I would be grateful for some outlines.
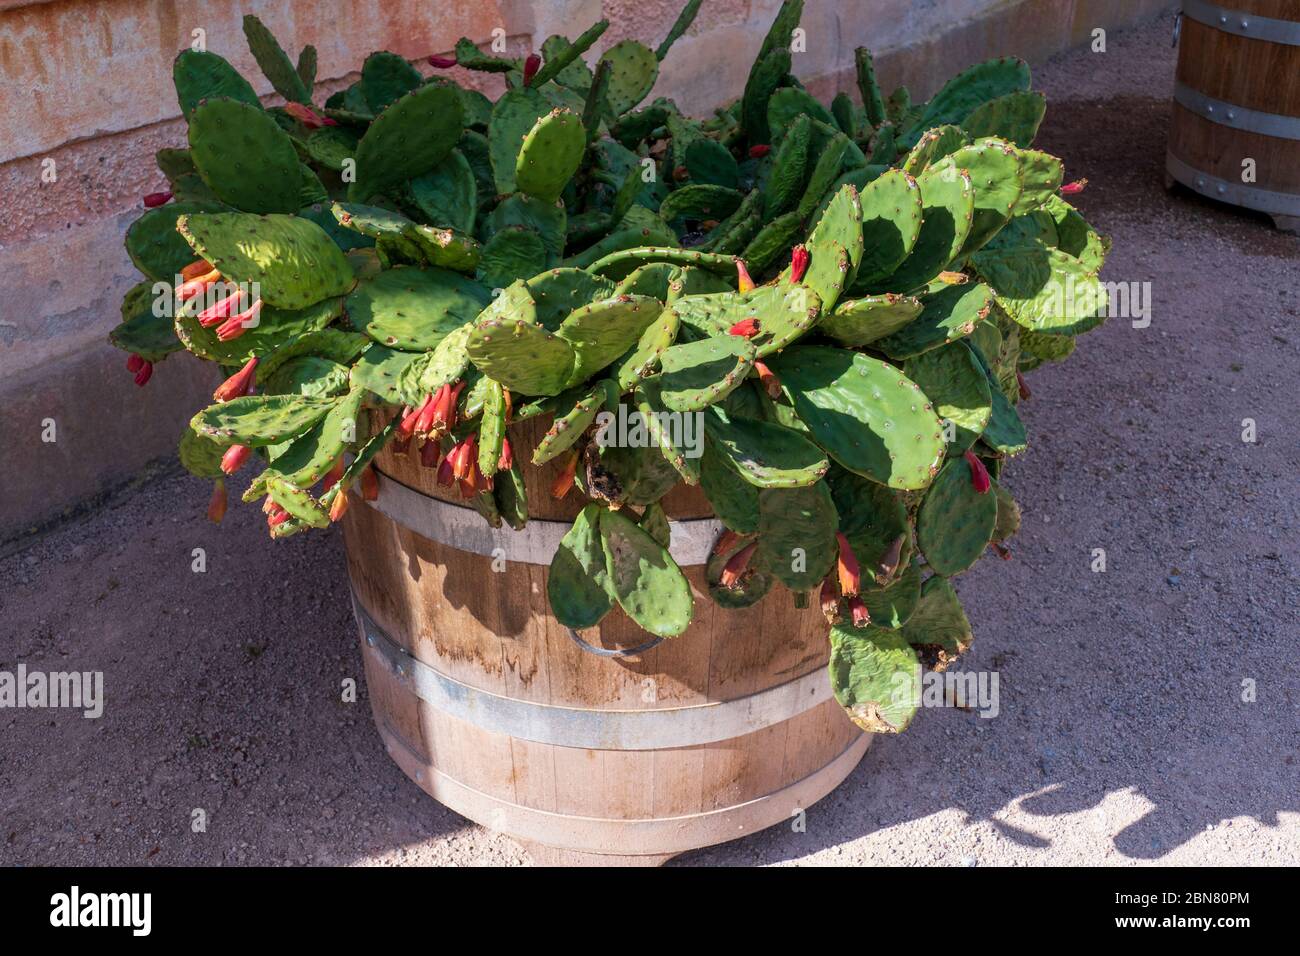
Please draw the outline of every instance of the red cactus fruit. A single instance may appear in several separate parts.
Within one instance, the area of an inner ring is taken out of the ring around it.
[[[1062,185],[1059,191],[1062,196],[1066,196],[1075,195],[1083,192],[1088,184],[1088,180],[1084,177],[1074,182]]]
[[[543,61],[539,55],[534,53],[529,55],[525,61],[523,72],[523,82],[525,86],[530,85],[532,80],[539,70]]]
[[[750,147],[748,151],[749,157],[756,159],[761,158],[769,154],[771,150],[771,146],[766,144],[758,144]]]
[[[239,370],[222,383],[213,394],[214,401],[225,402],[238,397],[251,394],[255,383],[256,368],[259,361],[258,357],[253,357]]]
[[[800,244],[795,246],[792,252],[791,263],[791,284],[797,284],[801,282],[807,270],[810,260],[810,254],[804,245]]]
[[[729,334],[737,336],[749,338],[757,334],[760,330],[760,325],[758,319],[754,317],[750,317],[734,323],[729,329]]]
[[[147,208],[155,208],[164,205],[174,197],[171,191],[162,191],[146,194],[143,198],[143,205]]]
[[[228,498],[224,481],[219,478],[215,480],[207,511],[207,518],[214,523],[220,523],[226,513]]]
[[[734,554],[725,564],[720,577],[721,586],[728,589],[733,589],[738,586],[748,568],[749,563],[759,543],[755,541]]]
[[[501,453],[498,459],[497,468],[501,471],[510,471],[513,466],[513,453],[511,443],[508,437],[503,437]]]
[[[984,464],[980,458],[968,449],[964,454],[965,459],[970,469],[972,485],[979,494],[986,494],[991,488],[990,477]]]
[[[846,598],[858,594],[861,579],[859,563],[847,538],[843,533],[837,531],[836,536],[838,547],[837,576],[841,592]]]
[[[221,470],[227,475],[234,475],[245,463],[251,454],[252,448],[246,445],[236,444],[229,447],[223,456],[220,465]]]
[[[435,438],[427,438],[423,442],[420,448],[420,461],[422,466],[428,468],[436,468],[439,464],[441,456],[441,445],[439,440]]]
[[[144,360],[139,354],[133,353],[128,357],[126,364],[127,370],[134,374],[140,371],[144,364]]]
[[[142,364],[134,377],[135,384],[139,387],[143,387],[151,378],[154,366],[152,362],[142,360]]]
[[[869,624],[871,619],[869,611],[860,596],[856,595],[847,599],[852,618],[854,627],[863,627]]]
[[[428,57],[428,63],[432,66],[439,69],[447,69],[459,65],[455,56],[444,56],[432,55]]]
[[[758,375],[760,382],[769,396],[774,399],[779,398],[782,392],[781,384],[775,373],[763,362],[757,360],[754,364],[754,370]]]
[[[362,472],[360,481],[363,499],[367,501],[375,501],[379,496],[379,487],[378,476],[373,467],[368,465]]]

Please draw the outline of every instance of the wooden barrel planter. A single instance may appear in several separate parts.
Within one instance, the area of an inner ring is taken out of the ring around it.
[[[720,528],[700,491],[680,485],[662,501],[673,522],[672,553],[691,581],[697,607],[689,630],[667,641],[651,640],[616,608],[596,627],[578,635],[554,621],[545,595],[548,567],[557,543],[584,502],[576,489],[558,503],[548,496],[555,462],[526,472],[531,520],[523,531],[492,530],[475,511],[434,482],[434,471],[387,449],[376,459],[381,494],[369,505],[355,496],[344,520],[348,566],[374,718],[390,755],[423,790],[459,814],[520,840],[538,863],[659,863],[681,852],[734,839],[791,818],[836,787],[860,761],[870,742],[832,698],[826,671],[829,648],[826,623],[818,609],[795,609],[789,592],[772,593],[750,609],[722,610],[707,595],[703,564]],[[532,449],[545,427],[533,419],[511,429],[516,449]]]
[[[1208,197],[1267,213],[1283,231],[1300,232],[1300,0],[1231,0],[1225,5],[1195,0],[1184,0],[1180,31],[1177,77],[1166,168],[1170,179]],[[1255,181],[1243,181],[1244,162],[1253,159]]]

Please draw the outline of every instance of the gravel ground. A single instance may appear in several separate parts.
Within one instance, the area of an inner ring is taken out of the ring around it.
[[[985,560],[958,583],[978,637],[965,668],[999,672],[1000,716],[989,720],[954,709],[925,711],[902,737],[879,740],[847,783],[811,811],[804,834],[781,827],[676,860],[680,864],[1294,864],[1300,861],[1300,791],[1297,761],[1297,439],[1297,303],[1300,243],[1243,214],[1162,190],[1162,166],[1173,63],[1168,20],[1109,38],[1110,53],[1067,53],[1037,72],[1052,102],[1041,145],[1070,159],[1069,175],[1092,180],[1079,205],[1116,243],[1107,278],[1150,284],[1152,323],[1145,329],[1119,318],[1085,338],[1071,362],[1035,373],[1025,413],[1033,442],[1007,479],[1027,515],[1011,561]],[[311,534],[269,547],[256,508],[234,507],[220,530],[202,519],[203,483],[177,476],[161,478],[0,558],[0,669],[102,669],[110,703],[99,721],[64,711],[0,710],[0,864],[526,864],[519,847],[439,807],[403,777],[382,750],[365,703],[338,704],[340,681],[360,677],[339,535]],[[1257,442],[1241,441],[1244,418],[1257,422]],[[1106,572],[1092,571],[1095,548],[1106,550]],[[194,548],[205,549],[206,572],[193,572]],[[1255,682],[1255,702],[1242,702],[1245,680]]]

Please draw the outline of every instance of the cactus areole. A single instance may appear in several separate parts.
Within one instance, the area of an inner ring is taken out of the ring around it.
[[[182,51],[173,70],[188,136],[157,156],[168,190],[149,193],[125,243],[141,279],[127,294],[111,342],[128,353],[127,370],[143,386],[159,362],[182,350],[216,366],[214,404],[194,414],[179,443],[183,464],[212,485],[209,516],[222,519],[228,475],[252,480],[245,501],[264,498],[271,538],[327,526],[384,494],[372,462],[381,448],[404,454],[489,520],[528,535],[526,482],[546,482],[540,493],[587,503],[552,564],[547,589],[560,625],[591,628],[616,607],[660,639],[686,631],[698,600],[671,554],[674,527],[658,502],[678,483],[700,486],[726,530],[708,564],[711,597],[731,613],[782,585],[801,608],[815,599],[829,620],[834,696],[865,730],[899,732],[917,709],[890,696],[899,676],[947,665],[970,644],[970,626],[949,580],[1016,532],[1020,511],[1004,483],[1006,460],[1026,450],[1026,373],[1071,354],[1077,336],[1104,322],[1106,298],[1098,275],[1109,245],[1069,202],[1085,181],[1063,184],[1063,161],[1031,146],[1045,109],[1023,61],[1003,57],[953,76],[928,103],[879,89],[867,50],[858,50],[858,94],[819,104],[792,76],[788,48],[803,2],[786,0],[735,103],[701,120],[649,95],[700,4],[692,2],[657,50],[631,39],[609,46],[593,69],[584,58],[608,25],[602,21],[572,41],[555,36],[527,58],[493,55],[462,38],[452,56],[432,55],[433,79],[393,52],[372,53],[355,83],[322,99],[315,87],[315,50],[294,66],[255,17],[244,22],[255,57],[287,105],[266,108],[232,66],[211,52]],[[503,74],[506,91],[493,101],[457,81],[473,71]],[[537,416],[551,425],[537,447],[526,447],[514,423]],[[239,155],[226,148],[231,129],[239,129]]]

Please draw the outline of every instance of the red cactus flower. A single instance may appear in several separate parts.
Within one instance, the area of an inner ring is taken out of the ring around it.
[[[309,129],[317,129],[327,126],[334,126],[338,123],[331,118],[319,114],[306,105],[295,102],[285,104],[284,110]]]
[[[329,491],[342,477],[345,470],[344,459],[340,456],[322,479],[322,494]]]
[[[743,293],[751,291],[755,288],[756,284],[748,272],[746,263],[742,259],[737,259],[736,264],[738,276],[738,292]]]
[[[340,486],[335,495],[329,511],[329,517],[332,522],[336,522],[342,519],[348,508],[349,502],[349,498],[346,487]]]
[[[258,323],[258,318],[263,305],[263,300],[259,299],[246,310],[231,317],[217,329],[218,340],[225,342],[237,338],[250,328],[255,327]]]
[[[435,438],[427,438],[423,442],[420,448],[420,461],[422,466],[428,468],[436,468],[439,464],[441,456],[441,445],[439,440]]]
[[[418,411],[413,430],[414,434],[418,436],[428,436],[432,430],[435,411],[439,402],[443,399],[448,390],[448,386],[444,383],[436,392],[428,395]]]
[[[740,540],[740,536],[735,532],[729,529],[724,529],[715,544],[712,550],[712,554],[716,556],[724,554],[732,548],[736,542]]]
[[[820,605],[823,613],[832,624],[839,615],[839,594],[836,588],[834,575],[827,575],[822,584],[820,592]]]
[[[530,85],[532,80],[539,70],[543,61],[539,55],[534,53],[529,55],[526,59],[523,70],[523,82],[525,86]]]
[[[434,67],[440,69],[447,69],[459,65],[455,56],[446,56],[432,55],[427,58],[429,64]]]
[[[143,205],[147,208],[155,208],[164,205],[174,197],[171,191],[162,191],[146,194],[143,198]]]
[[[858,594],[861,576],[859,564],[847,537],[841,532],[836,531],[836,536],[838,547],[837,575],[841,593],[847,598]]]
[[[449,452],[442,460],[436,475],[436,483],[440,486],[450,486],[454,480],[452,455]]]
[[[207,273],[214,271],[214,267],[204,259],[198,259],[181,268],[180,275],[183,282],[199,277]]]
[[[729,334],[747,338],[754,336],[760,331],[760,325],[758,319],[754,317],[750,317],[733,324],[729,329]]]
[[[152,362],[142,360],[140,367],[134,377],[135,384],[139,387],[143,387],[151,378],[154,366]]]
[[[1016,376],[1019,396],[1021,400],[1027,400],[1032,398],[1032,394],[1022,373],[1017,371]]]
[[[426,404],[432,400],[431,394],[417,407],[405,406],[400,414],[401,420],[394,433],[396,441],[407,442],[414,434],[415,427]]]
[[[759,159],[769,154],[771,150],[771,146],[767,144],[758,144],[750,147],[748,151],[749,158]]]
[[[1063,196],[1075,195],[1083,192],[1088,184],[1088,180],[1084,177],[1074,182],[1062,185],[1059,192]]]
[[[854,627],[863,627],[869,624],[871,620],[869,611],[865,604],[860,596],[854,595],[847,600],[852,617]]]
[[[810,254],[804,245],[800,244],[793,248],[791,260],[791,284],[797,284],[801,282],[807,270],[810,260]]]
[[[764,362],[756,361],[754,365],[754,369],[758,376],[760,382],[769,396],[774,399],[779,398],[782,392],[782,387],[778,378]]]
[[[285,510],[281,509],[269,515],[268,522],[268,527],[274,528],[290,520],[291,514]]]
[[[227,475],[232,475],[240,469],[248,459],[252,450],[250,446],[239,444],[230,446],[224,454],[220,464],[221,470]]]
[[[258,357],[253,357],[239,370],[222,383],[213,394],[214,401],[225,402],[238,397],[251,394],[255,383],[256,368],[259,361]]]
[[[271,496],[268,493],[264,498],[261,511],[265,514],[269,514],[277,510],[279,507]]]
[[[453,467],[453,474],[456,480],[463,481],[469,478],[477,464],[477,457],[478,449],[477,444],[478,438],[477,433],[473,433],[453,447],[449,455],[454,456]]]
[[[498,459],[497,467],[499,471],[510,471],[513,466],[513,455],[511,443],[508,437],[503,437],[501,453]]]
[[[553,481],[550,491],[551,496],[557,500],[565,497],[574,486],[579,456],[576,450],[569,453],[563,461],[560,472]]]
[[[733,589],[738,586],[748,567],[750,561],[759,543],[755,541],[734,554],[725,564],[720,577],[721,586],[728,589]]]
[[[196,318],[200,325],[206,328],[220,325],[231,316],[233,310],[242,302],[244,295],[243,290],[237,288],[234,292],[199,313]]]
[[[360,481],[363,499],[367,501],[375,501],[379,496],[379,487],[378,476],[373,467],[368,465],[362,472]]]
[[[226,513],[228,497],[224,481],[219,478],[215,480],[207,511],[207,518],[214,523],[220,523]]]
[[[219,271],[211,268],[210,271],[191,278],[185,279],[176,291],[178,301],[183,302],[205,293],[210,287],[221,279]],[[186,278],[183,270],[181,278]]]
[[[972,485],[979,495],[987,493],[991,487],[990,477],[984,464],[980,458],[968,449],[964,454],[965,459],[970,469]]]

